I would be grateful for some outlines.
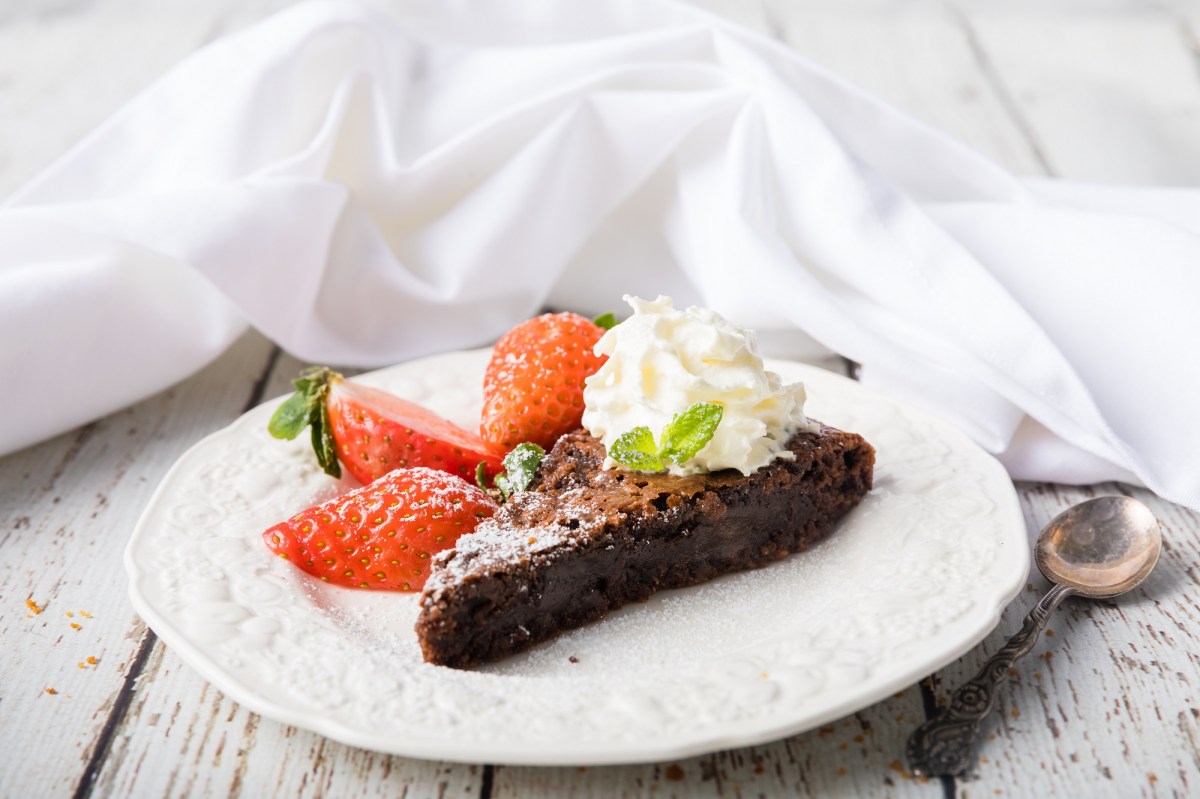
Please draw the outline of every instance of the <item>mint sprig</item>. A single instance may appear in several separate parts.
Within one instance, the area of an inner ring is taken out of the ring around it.
[[[607,312],[596,317],[592,320],[594,324],[606,330],[612,329],[618,322],[613,312]]]
[[[723,416],[723,406],[713,403],[696,403],[676,415],[664,428],[657,442],[651,430],[644,426],[638,426],[618,437],[608,454],[615,461],[632,470],[653,472],[665,470],[669,462],[681,464],[697,455],[711,440]]]
[[[488,488],[486,482],[484,464],[480,462],[476,471],[476,483],[486,492],[506,501],[512,494],[526,490],[532,482],[545,455],[544,449],[535,443],[525,442],[512,449],[503,459],[505,471],[496,476],[493,482],[493,488]]]
[[[535,443],[527,442],[519,445],[509,452],[502,461],[506,471],[496,477],[495,484],[505,499],[517,492],[526,490],[532,482],[545,455],[544,449]]]
[[[328,414],[327,403],[331,382],[341,379],[341,375],[324,366],[313,366],[305,369],[293,383],[296,392],[278,407],[268,423],[268,432],[276,439],[294,440],[306,427],[311,427],[312,443],[319,464],[325,473],[336,478],[341,477],[341,469],[338,461]]]

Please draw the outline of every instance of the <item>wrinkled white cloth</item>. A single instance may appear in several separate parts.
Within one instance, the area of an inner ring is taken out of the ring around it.
[[[623,292],[703,304],[756,329],[773,354],[803,356],[825,347],[862,363],[864,382],[951,420],[1005,463],[1014,477],[1075,483],[1114,478],[1145,484],[1168,499],[1200,508],[1200,429],[1193,406],[1200,387],[1193,348],[1200,340],[1200,191],[1100,189],[1018,179],[964,146],[933,132],[768,39],[691,8],[646,0],[556,3],[515,0],[504,3],[411,2],[395,17],[358,3],[307,2],[213,44],[186,59],[0,208],[0,373],[7,377],[0,449],[8,452],[112,411],[178,381],[220,354],[250,324],[304,360],[373,366],[485,343],[544,305],[594,312],[617,309]]]

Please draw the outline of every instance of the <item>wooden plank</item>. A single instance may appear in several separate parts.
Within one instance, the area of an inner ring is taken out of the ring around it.
[[[1200,70],[1177,19],[1166,15],[1125,12],[1027,15],[978,11],[969,17],[969,24],[985,61],[998,75],[1004,91],[1028,123],[1033,137],[1057,174],[1081,180],[1194,186],[1200,182]]]
[[[250,332],[223,357],[184,383],[94,424],[0,460],[0,633],[8,654],[0,660],[0,745],[5,767],[0,769],[0,796],[50,796],[71,792],[90,761],[147,631],[129,607],[121,556],[130,531],[161,477],[184,450],[240,413],[259,374],[263,372],[273,347],[260,336]],[[43,609],[39,614],[26,605],[27,598]]]
[[[1042,169],[1036,153],[1024,139],[979,65],[958,21],[938,8],[912,11],[898,4],[882,4],[877,8],[849,13],[830,13],[779,0],[770,0],[765,7],[770,27],[781,40],[809,58],[874,93],[915,118],[970,145],[1002,165],[1018,173],[1040,173]]]
[[[65,8],[34,7],[6,9],[0,13],[0,120],[0,202],[30,180],[125,103],[195,49],[224,34],[243,27],[296,0],[214,0],[200,5],[181,0],[108,0]]]
[[[496,799],[614,797],[762,797],[885,796],[894,797],[935,795],[936,780],[931,785],[911,778],[901,765],[900,743],[909,730],[924,719],[920,690],[913,687],[860,712],[819,729],[770,744],[725,751],[678,761],[643,765],[579,768],[496,767],[491,796]]]
[[[207,25],[186,25],[133,7],[121,15],[99,3],[85,14],[30,16],[17,19],[0,27],[0,115],[6,122],[0,129],[0,198],[6,197],[101,122],[125,100],[155,79],[182,56],[204,42]]]
[[[94,788],[98,796],[189,796],[386,797],[407,796],[478,797],[484,774],[483,767],[414,760],[375,753],[336,743],[316,734],[260,717],[220,694],[160,643],[150,658],[127,717]]]

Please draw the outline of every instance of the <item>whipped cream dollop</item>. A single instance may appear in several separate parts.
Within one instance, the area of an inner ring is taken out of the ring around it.
[[[794,458],[785,445],[796,431],[815,428],[804,415],[805,390],[802,383],[784,385],[779,375],[765,370],[753,332],[736,326],[711,310],[695,307],[677,311],[668,296],[649,301],[627,295],[623,298],[633,309],[633,315],[607,332],[596,344],[595,353],[609,356],[605,364],[585,382],[583,426],[611,451],[618,437],[638,426],[646,426],[657,436],[676,414],[696,403],[714,403],[723,406],[723,416],[710,442],[690,460],[668,466],[669,472],[679,475],[732,468],[747,475],[778,458]],[[615,465],[609,458],[604,467],[611,468]]]

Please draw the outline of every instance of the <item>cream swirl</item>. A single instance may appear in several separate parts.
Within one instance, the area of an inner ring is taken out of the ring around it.
[[[585,382],[583,426],[610,450],[620,435],[641,425],[658,434],[674,415],[696,403],[714,403],[723,406],[723,416],[710,442],[693,459],[667,467],[676,475],[733,468],[747,475],[778,458],[794,458],[785,444],[796,431],[813,428],[803,411],[805,391],[801,383],[784,385],[777,374],[765,370],[753,332],[740,328],[713,311],[693,306],[684,311],[676,310],[668,296],[649,301],[627,295],[623,299],[633,308],[633,315],[607,332],[596,344],[595,353],[609,356],[605,364]],[[609,459],[604,466],[609,469],[615,464]]]

